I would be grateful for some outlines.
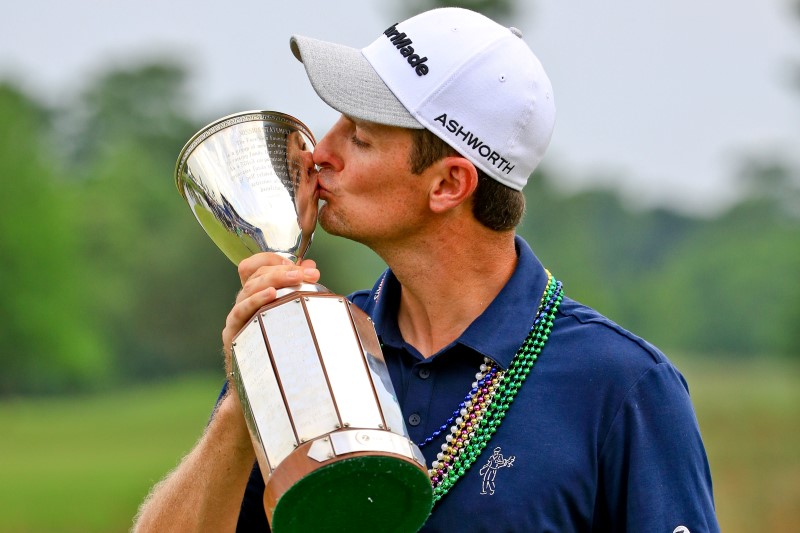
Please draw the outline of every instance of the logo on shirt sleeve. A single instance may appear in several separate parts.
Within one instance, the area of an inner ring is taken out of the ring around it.
[[[498,468],[512,467],[515,459],[513,455],[506,459],[501,453],[501,447],[494,448],[493,454],[489,459],[486,464],[481,467],[479,474],[483,477],[481,494],[493,495],[495,491],[495,480]]]

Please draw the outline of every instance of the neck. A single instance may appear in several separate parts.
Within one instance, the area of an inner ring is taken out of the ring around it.
[[[499,233],[480,227],[461,232],[448,230],[435,232],[438,238],[418,238],[401,246],[396,245],[384,253],[378,252],[390,267],[402,285],[398,319],[398,324],[405,341],[412,345],[425,357],[430,357],[459,337],[466,329],[489,305],[505,285],[513,273],[517,262],[513,231]]]

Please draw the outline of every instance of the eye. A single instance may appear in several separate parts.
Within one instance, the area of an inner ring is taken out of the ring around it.
[[[364,148],[369,147],[369,143],[363,141],[356,136],[356,134],[353,134],[350,139],[352,143],[356,146],[360,148]]]

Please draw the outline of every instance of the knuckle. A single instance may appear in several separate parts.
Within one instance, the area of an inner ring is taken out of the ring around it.
[[[239,262],[238,267],[238,271],[241,276],[245,276],[249,272],[253,270],[253,264],[257,256],[249,256]]]
[[[283,275],[288,271],[289,267],[285,266],[272,265],[260,267],[250,278],[253,283],[253,287],[257,287],[262,290],[271,287],[276,287],[279,283]]]

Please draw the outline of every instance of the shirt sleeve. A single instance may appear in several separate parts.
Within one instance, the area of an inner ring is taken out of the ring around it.
[[[624,532],[655,531],[674,532],[681,526],[689,533],[719,532],[719,528],[715,514],[710,469],[698,425],[685,382],[675,368],[669,363],[660,363],[645,372],[628,392],[612,423],[600,453],[600,494],[598,498],[598,512],[607,516],[613,531]]]
[[[268,521],[266,517],[263,500],[265,485],[258,463],[255,463],[250,476],[241,505],[236,531],[238,533],[268,533],[270,529]]]
[[[265,484],[257,461],[251,471],[240,508],[236,531],[238,533],[246,533],[253,532],[268,533],[270,530],[263,503],[263,497],[265,488]],[[228,383],[226,380],[220,392],[216,403],[214,412],[216,412],[216,408],[225,396],[228,388]]]

